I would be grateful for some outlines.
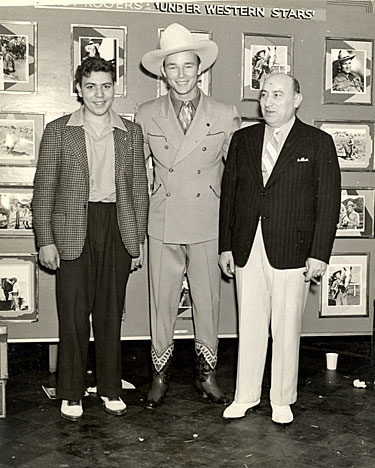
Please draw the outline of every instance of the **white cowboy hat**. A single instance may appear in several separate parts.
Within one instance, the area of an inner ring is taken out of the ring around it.
[[[218,53],[218,46],[213,40],[201,40],[195,41],[192,33],[182,25],[174,23],[166,28],[161,37],[160,42],[160,48],[155,50],[150,51],[144,54],[142,58],[142,66],[155,75],[161,76],[161,67],[165,58],[169,55],[180,52],[189,51],[195,52],[199,57],[201,61],[201,73],[209,68],[216,60]]]
[[[353,51],[345,50],[340,50],[338,54],[337,60],[334,61],[337,63],[342,63],[348,60],[351,60],[357,55],[353,54]]]

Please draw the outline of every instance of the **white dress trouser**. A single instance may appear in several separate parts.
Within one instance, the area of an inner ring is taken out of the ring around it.
[[[310,283],[305,283],[303,273],[306,268],[288,269],[276,269],[271,266],[266,255],[261,229],[261,224],[259,224],[248,261],[244,267],[236,267],[236,283],[239,312],[239,343],[237,377],[235,399],[236,403],[248,403],[257,401],[260,397],[268,344],[269,326],[271,321],[272,349],[272,359],[270,399],[274,404],[281,405],[293,404],[297,397],[299,346],[302,318],[306,303]]]

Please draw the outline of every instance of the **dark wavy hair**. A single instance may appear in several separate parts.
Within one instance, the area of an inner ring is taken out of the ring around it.
[[[110,73],[112,79],[112,83],[115,83],[115,71],[114,67],[112,63],[103,59],[99,57],[89,57],[84,59],[81,64],[77,68],[75,74],[75,89],[77,92],[77,84],[82,85],[83,77],[89,77],[92,72],[101,72]],[[78,97],[78,101],[82,102],[82,98]]]

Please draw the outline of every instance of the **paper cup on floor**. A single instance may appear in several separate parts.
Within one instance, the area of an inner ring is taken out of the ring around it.
[[[326,359],[327,369],[330,370],[336,370],[337,366],[338,353],[326,353]]]

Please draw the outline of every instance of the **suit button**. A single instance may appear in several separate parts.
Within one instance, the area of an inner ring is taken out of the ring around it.
[[[206,151],[207,148],[206,147],[202,147],[202,151]]]
[[[169,149],[169,145],[165,145],[165,149]]]
[[[198,199],[200,197],[200,193],[197,193],[196,196]]]
[[[174,170],[173,168],[169,168],[169,172],[171,173],[175,171]]]
[[[262,196],[266,196],[266,192],[264,191],[262,191],[260,195]]]
[[[198,175],[201,174],[201,170],[197,170],[197,173]]]
[[[167,197],[170,197],[171,195],[168,191],[166,194]]]

